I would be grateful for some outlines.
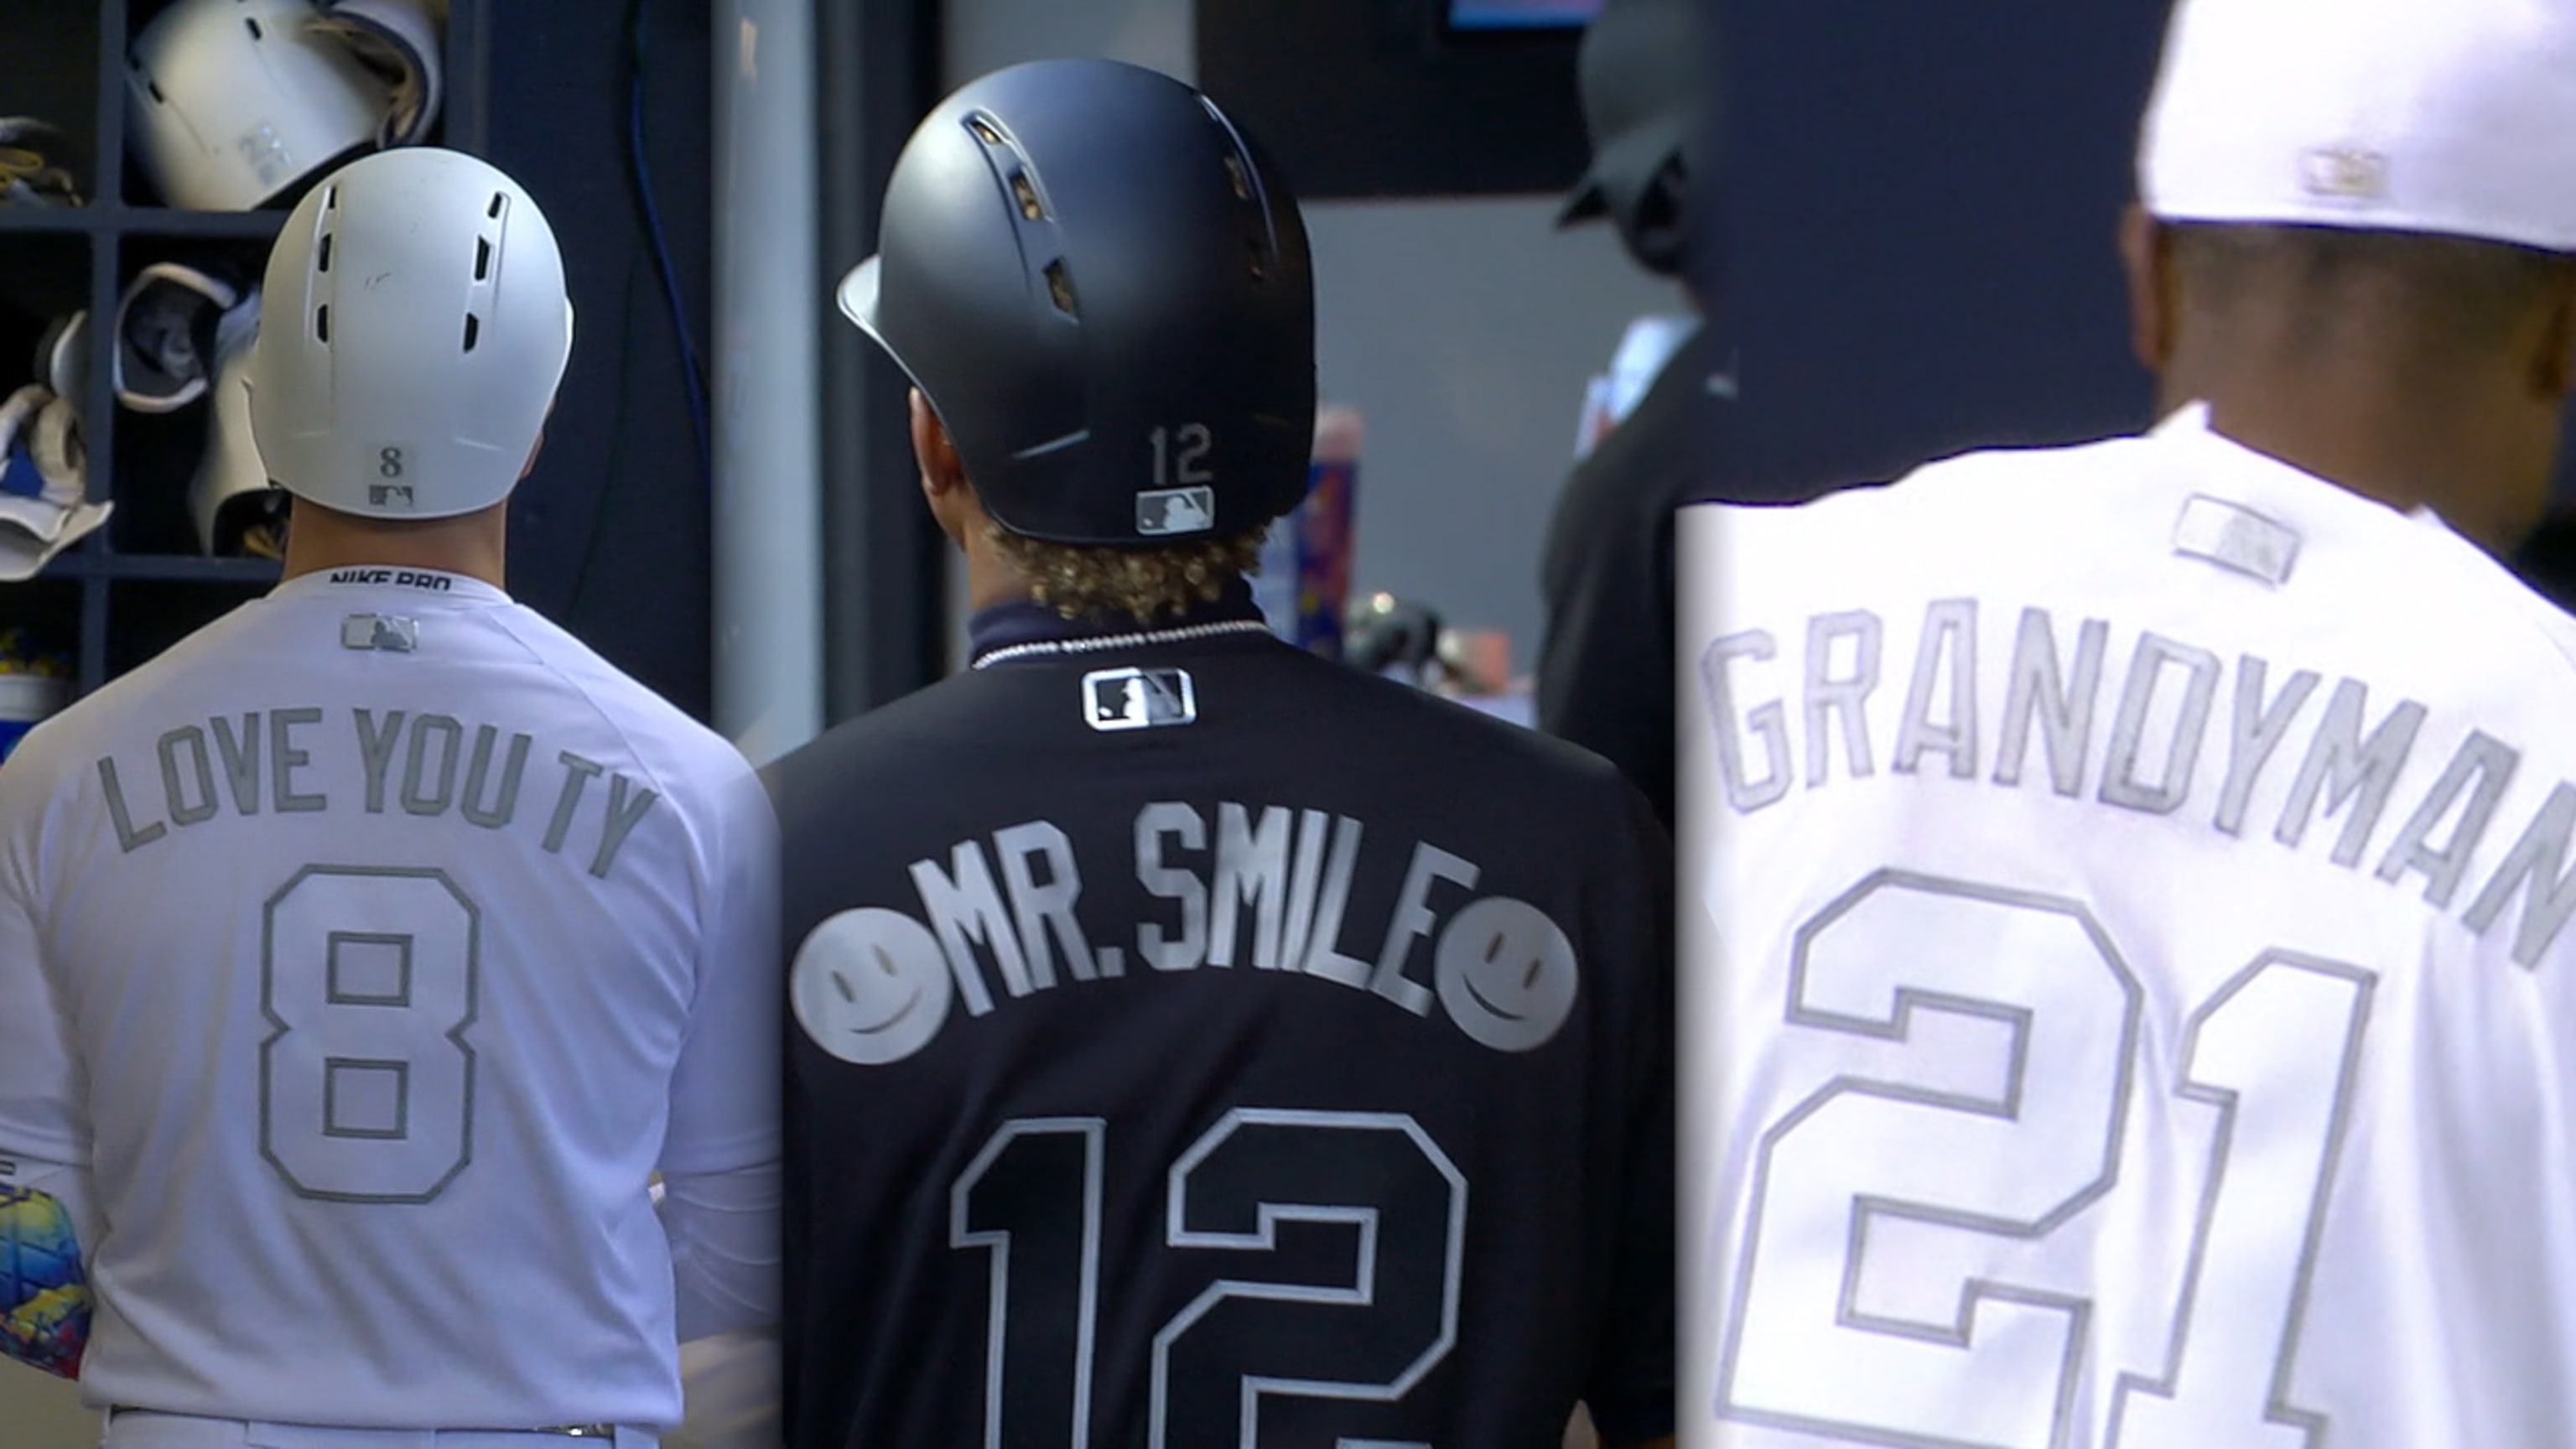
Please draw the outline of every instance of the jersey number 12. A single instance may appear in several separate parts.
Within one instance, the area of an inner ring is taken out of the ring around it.
[[[1319,1283],[1219,1279],[1168,1320],[1152,1338],[1148,1449],[1256,1443],[1263,1395],[1395,1403],[1448,1354],[1456,1339],[1468,1184],[1453,1162],[1409,1115],[1237,1108],[1174,1160],[1166,1176],[1166,1246],[1248,1254],[1272,1252],[1280,1222],[1350,1224],[1358,1237],[1348,1282]],[[951,1246],[991,1254],[985,1401],[985,1449],[1092,1445],[1092,1388],[1100,1301],[1101,1207],[1107,1124],[1092,1117],[1009,1121],[990,1138],[951,1190]]]

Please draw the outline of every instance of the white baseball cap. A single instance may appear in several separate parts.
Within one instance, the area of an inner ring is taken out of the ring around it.
[[[2461,236],[2576,254],[2576,0],[2176,0],[2161,76],[2146,117],[2140,155],[2141,200],[2149,213],[2167,221],[2327,226]]]

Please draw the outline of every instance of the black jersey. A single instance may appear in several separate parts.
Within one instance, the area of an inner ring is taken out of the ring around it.
[[[788,1443],[796,1449],[902,1446],[1440,1446],[1553,1449],[1578,1398],[1616,1442],[1669,1434],[1673,1420],[1672,1072],[1666,843],[1640,796],[1596,756],[1274,642],[1239,597],[1170,642],[1060,652],[1043,640],[841,727],[776,766],[794,1013],[788,1105]]]
[[[1719,423],[1729,402],[1712,386],[1722,359],[1714,330],[1704,325],[1676,351],[1638,406],[1571,475],[1552,513],[1541,575],[1548,619],[1537,672],[1539,725],[1549,733],[1596,751],[1620,767],[1644,791],[1667,830],[1674,828],[1674,512],[1684,504],[1720,496],[1715,460]]]

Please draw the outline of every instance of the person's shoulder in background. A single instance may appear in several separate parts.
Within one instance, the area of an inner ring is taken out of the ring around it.
[[[2553,511],[2506,563],[2533,590],[2564,612],[2576,613],[2576,509]]]

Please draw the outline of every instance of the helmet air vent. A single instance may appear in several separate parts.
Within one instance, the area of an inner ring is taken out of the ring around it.
[[[1026,170],[1013,171],[1010,180],[1010,185],[1021,214],[1028,221],[1042,221],[1047,219],[1046,211]]]

